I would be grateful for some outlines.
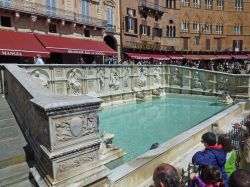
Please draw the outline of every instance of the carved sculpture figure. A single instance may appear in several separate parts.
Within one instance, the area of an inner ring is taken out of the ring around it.
[[[202,83],[199,78],[199,74],[197,71],[193,77],[193,87],[196,88],[202,88]]]
[[[68,79],[67,82],[67,86],[69,94],[70,95],[80,95],[81,93],[81,74],[76,70],[78,69],[74,69],[73,71],[69,73]]]
[[[139,69],[139,87],[142,88],[146,86],[146,79],[147,81],[146,73],[145,69],[142,67]]]
[[[123,83],[124,87],[128,87],[129,71],[130,70],[126,67],[124,70],[123,75],[124,73]]]
[[[218,84],[217,85],[218,90],[225,90],[223,91],[228,90],[228,79],[222,76],[221,77],[217,79]]]
[[[178,68],[175,68],[173,74],[171,76],[172,81],[172,85],[176,85],[180,86],[181,82],[181,77],[180,79]]]
[[[115,137],[115,134],[109,133],[104,132],[101,136],[100,152],[101,154],[105,154],[105,153],[110,146],[111,146],[113,138]]]
[[[100,87],[100,91],[103,91],[105,87],[105,69],[103,68],[99,68],[97,72],[98,77],[99,79]]]
[[[114,91],[119,89],[120,84],[119,80],[119,76],[118,71],[113,68],[111,70],[110,77],[110,81],[109,85],[110,89]]]
[[[158,87],[160,86],[160,68],[155,68],[154,71],[154,81],[155,79],[154,84],[157,88]]]

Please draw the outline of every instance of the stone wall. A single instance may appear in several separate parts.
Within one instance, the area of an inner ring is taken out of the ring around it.
[[[41,84],[48,88],[54,93],[62,95],[71,95],[73,96],[86,94],[96,96],[102,98],[107,103],[123,102],[124,101],[134,99],[138,97],[142,98],[169,93],[195,94],[206,95],[219,95],[226,91],[233,97],[242,98],[249,98],[249,75],[238,75],[212,71],[168,65],[164,66],[142,66],[120,65],[118,66],[108,65],[46,65],[42,66],[26,65],[22,65],[21,67],[26,69],[26,71],[34,77],[40,80]]]
[[[49,91],[44,83],[36,78],[33,78],[22,69],[14,65],[5,65],[3,70],[5,82],[5,95],[7,100],[10,105],[12,110],[16,117],[22,131],[29,144],[33,149],[35,162],[34,169],[31,170],[39,186],[66,186],[72,184],[76,186],[84,186],[97,180],[105,178],[110,171],[100,163],[99,154],[100,139],[98,134],[99,130],[97,112],[101,102],[100,99],[87,96],[69,97],[71,96],[59,96]]]

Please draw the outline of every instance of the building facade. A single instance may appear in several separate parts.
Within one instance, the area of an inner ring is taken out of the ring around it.
[[[168,2],[164,0],[136,0],[128,0],[124,1],[121,1],[121,41],[124,53],[128,52],[161,53],[170,52],[178,50],[179,36],[178,30],[180,25],[179,20],[179,13],[177,1],[173,0]]]
[[[249,3],[243,0],[207,0],[203,1],[199,0],[180,0],[180,21],[181,25],[180,30],[180,36],[182,39],[179,48],[184,51],[213,52],[245,52],[250,51],[250,39],[249,35],[250,31],[250,24],[248,21],[250,17],[249,11],[250,7]]]
[[[119,24],[120,26],[119,11],[119,0],[45,0],[0,0],[0,29],[11,30],[21,32],[29,32],[54,36],[58,36],[70,38],[87,39],[101,41],[105,41],[110,47],[116,51],[119,51],[120,43]],[[64,58],[65,62],[72,58],[69,55]],[[67,62],[71,64],[75,62]]]

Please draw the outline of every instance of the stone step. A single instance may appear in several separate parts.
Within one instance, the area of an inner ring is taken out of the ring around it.
[[[11,126],[9,127],[1,128],[0,133],[0,141],[4,141],[6,139],[20,136],[20,132],[21,134],[19,127],[15,126]]]
[[[6,119],[0,120],[0,129],[3,128],[14,126],[16,126],[16,120],[13,118],[9,118],[11,119]]]
[[[32,186],[29,180],[29,167],[26,162],[24,162],[22,163],[8,167],[1,169],[0,170],[0,186],[17,187],[30,187]]]
[[[13,138],[8,138],[4,140],[0,141],[0,150],[5,150],[0,152],[0,169],[6,167],[20,163],[26,161],[26,155],[25,150],[24,150],[27,143],[26,142],[23,137],[11,137]]]
[[[14,118],[14,117],[11,110],[7,109],[9,110],[1,110],[0,113],[0,119],[3,119],[1,120],[6,119]]]
[[[26,147],[27,143],[17,123],[7,102],[4,98],[0,98],[0,151],[0,169],[3,168],[11,166],[26,161],[26,154],[24,148]]]

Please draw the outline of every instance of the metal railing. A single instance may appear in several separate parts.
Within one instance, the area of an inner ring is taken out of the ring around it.
[[[241,130],[238,128],[233,127],[233,128],[226,134],[230,136],[232,143],[232,145],[236,152],[237,156],[236,164],[236,168],[239,169],[239,165],[240,159],[238,155],[239,153],[239,149],[243,146],[244,142],[245,133]],[[187,169],[187,170],[182,169],[181,176],[181,182],[182,186],[187,187],[190,179],[190,174],[193,173],[198,173],[200,172],[200,168],[199,164],[195,163],[189,163]],[[243,119],[240,123],[240,125],[244,125],[250,118],[250,115],[249,115]]]
[[[139,2],[139,6],[147,7],[148,8],[162,12],[164,12],[164,7],[163,7],[158,4],[153,3],[146,0],[140,0]]]
[[[67,21],[76,22],[81,24],[94,26],[104,28],[107,21],[93,17],[87,16],[82,14],[78,14],[74,12],[61,9],[54,7],[48,6],[41,4],[26,1],[22,0],[16,0],[14,1],[6,2],[0,1],[0,8],[5,9],[23,12],[35,15],[39,15],[46,16],[53,18],[66,20]]]

